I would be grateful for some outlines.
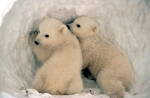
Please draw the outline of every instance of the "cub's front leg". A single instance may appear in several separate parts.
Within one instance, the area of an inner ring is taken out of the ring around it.
[[[113,72],[112,74],[110,70],[106,70],[99,72],[99,73],[96,79],[96,80],[99,86],[102,87],[102,88],[106,94],[107,94],[111,97],[109,98],[124,98],[125,90],[124,86],[123,85],[122,81],[121,81],[112,75],[114,75]]]

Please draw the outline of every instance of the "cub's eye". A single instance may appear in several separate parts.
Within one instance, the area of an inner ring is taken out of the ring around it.
[[[44,36],[47,38],[50,36],[47,34]]]
[[[81,27],[80,24],[75,25],[79,28]]]

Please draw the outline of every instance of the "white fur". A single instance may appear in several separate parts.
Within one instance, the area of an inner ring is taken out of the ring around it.
[[[81,92],[82,89],[83,91],[83,86],[81,77],[82,61],[82,56],[80,46],[78,41],[76,37],[69,31],[65,25],[58,20],[53,18],[46,18],[40,23],[39,28],[39,33],[35,36],[33,41],[31,39],[30,44],[31,46],[33,51],[37,57],[42,63],[42,65],[38,70],[34,79],[33,84],[34,88],[41,92],[55,94],[72,94]],[[40,44],[34,44],[35,41]],[[45,35],[47,35],[50,37],[45,37]]]
[[[71,30],[77,37],[79,39],[83,57],[83,68],[88,68],[96,79],[97,84],[102,87],[105,93],[111,96],[111,98],[123,98],[125,93],[126,88],[127,89],[129,90],[134,82],[134,71],[132,66],[129,61],[129,58],[124,54],[122,52],[119,48],[108,41],[103,37],[98,35],[99,33],[100,35],[100,29],[101,29],[98,23],[93,19],[89,17],[84,16],[76,18],[72,24],[71,22],[70,28]]]
[[[35,67],[34,59],[31,50],[28,45],[28,36],[30,31],[34,30],[37,26],[39,20],[44,16],[48,14],[50,16],[56,17],[60,19],[65,22],[77,16],[83,15],[87,15],[96,18],[100,22],[102,34],[108,39],[121,47],[126,51],[130,58],[133,64],[138,81],[141,86],[137,86],[136,90],[141,90],[138,92],[148,91],[150,82],[149,81],[150,77],[149,73],[150,69],[150,56],[149,52],[150,48],[149,42],[150,34],[149,32],[150,28],[150,21],[149,23],[150,16],[149,12],[150,4],[149,0],[90,0],[18,0],[13,6],[9,12],[4,18],[2,25],[0,29],[0,86],[0,90],[17,90],[21,88],[25,88],[30,87],[29,85],[33,77]]]

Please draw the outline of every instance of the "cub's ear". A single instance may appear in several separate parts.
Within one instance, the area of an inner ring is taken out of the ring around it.
[[[98,26],[92,26],[92,31],[95,32],[95,33],[99,31],[99,30]]]
[[[65,25],[61,25],[59,31],[61,34],[67,33],[67,27]]]

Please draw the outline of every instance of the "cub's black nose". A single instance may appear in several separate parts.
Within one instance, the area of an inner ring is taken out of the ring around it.
[[[68,25],[67,23],[67,28],[70,29],[69,23]]]
[[[39,42],[38,41],[34,41],[35,44],[38,45],[39,45]]]

